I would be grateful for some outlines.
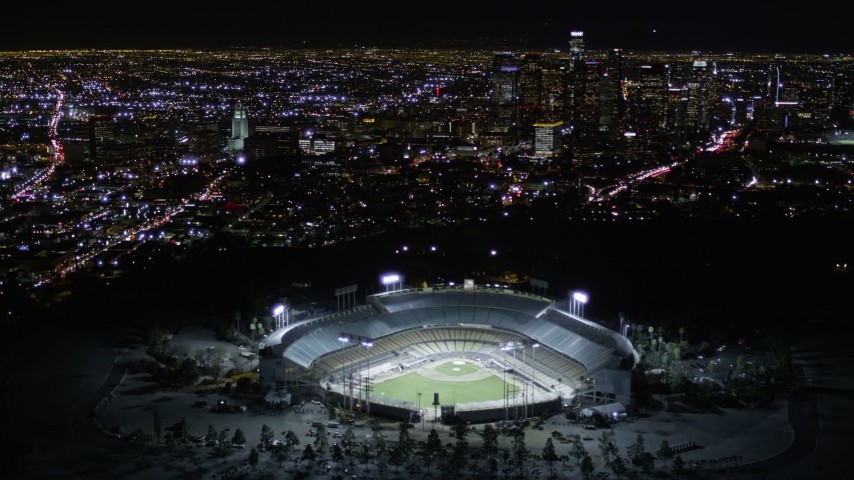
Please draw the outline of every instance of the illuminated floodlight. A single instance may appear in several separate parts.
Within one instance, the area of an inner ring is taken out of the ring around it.
[[[391,284],[400,282],[400,275],[396,274],[389,274],[381,277],[381,283],[384,285],[389,285]]]
[[[371,341],[365,341],[361,342],[361,345],[367,348],[370,348],[374,346],[373,342]]]
[[[584,293],[580,292],[576,292],[574,293],[573,294],[573,299],[577,302],[584,304],[588,303],[588,295]]]
[[[272,312],[274,316],[278,316],[283,314],[284,312],[284,305],[280,304],[274,307],[273,312]]]
[[[343,343],[349,343],[350,341],[350,337],[347,335],[343,335],[342,333],[342,335],[338,337],[338,341],[339,341]]]

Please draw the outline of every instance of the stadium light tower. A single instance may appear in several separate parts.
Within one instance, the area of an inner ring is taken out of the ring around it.
[[[386,289],[385,292],[395,291],[395,286],[398,286],[397,291],[402,289],[403,276],[398,274],[390,273],[381,276],[380,278],[381,284],[385,285]]]
[[[342,358],[342,370],[341,374],[342,378],[342,393],[346,396],[347,392],[346,391],[347,386],[344,361]],[[345,349],[351,340],[350,335],[342,333],[338,336],[338,341],[342,343]],[[350,388],[349,403],[350,411],[352,411],[352,388],[353,390],[352,381],[352,377],[349,382]],[[345,411],[347,407],[345,403]]]
[[[570,314],[576,315],[583,318],[583,306],[588,302],[589,298],[587,294],[583,292],[578,291],[572,293],[570,303]]]
[[[275,319],[276,325],[277,330],[282,328],[288,325],[288,310],[284,304],[278,304],[273,307],[272,313]]]

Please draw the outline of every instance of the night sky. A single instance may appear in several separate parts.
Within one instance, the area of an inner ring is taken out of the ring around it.
[[[236,46],[436,46],[455,47],[566,48],[570,29],[584,29],[588,48],[600,49],[618,47],[631,50],[799,52],[834,53],[849,51],[854,43],[854,31],[847,23],[848,16],[828,2],[810,2],[795,10],[779,2],[638,1],[576,2],[515,2],[483,1],[461,2],[402,2],[395,8],[376,6],[366,2],[308,2],[240,0],[227,2],[232,8],[222,9],[219,2],[153,0],[144,2],[58,2],[37,7],[28,1],[5,4],[0,49],[77,48],[223,47]]]

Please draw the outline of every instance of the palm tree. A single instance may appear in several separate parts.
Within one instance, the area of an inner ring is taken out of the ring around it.
[[[681,344],[683,340],[683,336],[685,329],[684,327],[680,327],[678,330],[680,335],[680,344]]]

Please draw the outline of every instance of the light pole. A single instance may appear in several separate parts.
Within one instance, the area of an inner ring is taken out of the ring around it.
[[[535,376],[536,372],[535,363],[535,355],[536,349],[540,347],[539,343],[536,342],[532,344],[532,353],[531,376],[532,381],[531,392],[531,417],[534,418],[534,406],[536,386],[536,381]]]
[[[423,413],[421,409],[421,400],[422,392],[417,390],[419,389],[416,386],[417,402],[417,407],[419,414],[420,419],[422,426],[422,430],[423,432],[425,428],[424,425],[424,420]]]
[[[342,359],[342,370],[341,374],[342,382],[342,395],[347,399],[347,384],[345,374],[345,365],[343,357]],[[350,335],[342,334],[339,335],[338,340],[340,342],[344,345],[342,349],[347,347],[351,339]],[[347,403],[349,403],[350,409],[352,412],[352,378],[350,384],[350,391],[349,400],[345,404],[345,411],[347,407]]]
[[[361,345],[368,351],[367,366],[367,373],[366,377],[364,381],[365,383],[364,387],[365,393],[365,411],[367,415],[370,415],[370,406],[369,395],[371,388],[370,381],[370,355],[369,351],[374,345],[372,340],[368,339],[363,339]]]
[[[507,341],[499,344],[502,351],[506,352],[512,350],[513,352],[514,364],[516,358],[515,354],[516,350],[521,349],[523,350],[523,363],[524,365],[525,345],[525,341]],[[513,374],[513,388],[512,393],[513,395],[514,419],[518,417],[518,397],[519,392],[516,387],[515,378],[515,374]],[[508,416],[507,412],[510,403],[507,395],[505,393],[505,419],[506,421]],[[527,408],[524,404],[527,395],[525,390],[523,389],[522,397],[525,414],[527,414]],[[509,385],[506,384],[506,372],[507,368],[505,368],[505,392],[509,389]],[[527,384],[523,384],[527,389]]]

